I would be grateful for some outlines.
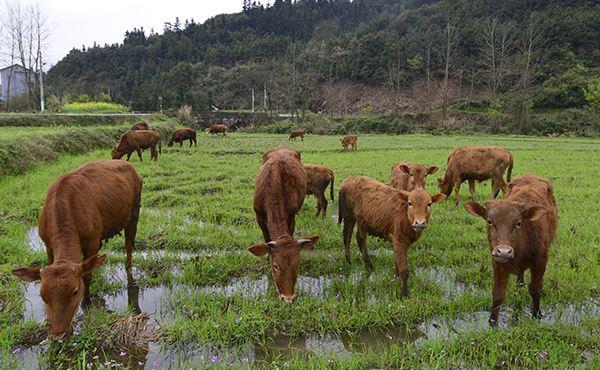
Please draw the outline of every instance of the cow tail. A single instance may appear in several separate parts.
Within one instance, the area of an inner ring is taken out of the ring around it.
[[[159,153],[160,154],[162,155],[162,139],[158,141]]]
[[[339,206],[338,211],[338,224],[341,224],[344,218],[345,198],[345,192],[342,190],[341,190],[338,195],[338,202]]]
[[[512,174],[514,160],[512,154],[509,153],[509,164],[507,172],[507,183],[509,183],[511,182],[511,178]]]
[[[332,174],[330,186],[330,197],[333,202],[334,200],[334,175]]]

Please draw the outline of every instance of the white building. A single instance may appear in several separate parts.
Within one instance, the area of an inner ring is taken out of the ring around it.
[[[26,94],[28,90],[27,83],[27,69],[17,64],[0,69],[0,101],[6,101],[9,95],[11,97],[15,97],[21,95]],[[35,77],[33,73],[30,73],[31,82],[32,84]],[[8,90],[10,86],[10,95]]]

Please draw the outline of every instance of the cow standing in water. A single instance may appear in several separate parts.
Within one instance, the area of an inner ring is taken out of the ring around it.
[[[426,176],[437,172],[438,168],[434,166],[430,167],[420,164],[412,164],[405,162],[400,162],[393,165],[392,168],[390,178],[390,186],[400,190],[411,191],[417,188],[424,189],[426,184]]]
[[[552,184],[543,178],[529,174],[518,177],[509,184],[505,199],[496,201],[489,201],[483,206],[476,202],[471,202],[464,204],[464,208],[471,214],[483,218],[487,224],[488,246],[493,259],[492,263],[494,275],[490,321],[491,325],[497,325],[500,304],[504,303],[509,274],[516,274],[521,280],[525,269],[531,269],[531,280],[529,286],[529,291],[533,302],[532,309],[534,317],[540,317],[540,301],[542,290],[543,280],[548,258],[548,252],[556,234],[558,219]]]
[[[21,268],[11,271],[16,277],[28,282],[41,281],[40,294],[43,300],[50,327],[50,334],[53,339],[60,339],[72,334],[72,320],[80,303],[87,305],[90,300],[89,290],[93,271],[97,270],[106,259],[106,255],[98,256],[102,241],[125,231],[126,269],[130,269],[139,213],[142,183],[141,178],[128,162],[111,160],[94,162],[84,165],[60,178],[50,186],[39,220],[39,233],[46,246],[48,265],[43,268]]]
[[[438,194],[432,197],[424,189],[416,189],[410,192],[399,190],[364,176],[352,176],[347,178],[339,186],[339,223],[344,222],[343,235],[346,262],[351,263],[349,248],[354,228],[357,224],[357,241],[367,268],[372,271],[373,267],[367,251],[366,242],[367,235],[373,235],[392,242],[396,275],[402,279],[402,296],[408,296],[408,247],[420,238],[424,229],[428,226],[433,203],[441,203],[446,197],[442,194]]]
[[[280,297],[284,302],[291,303],[296,299],[295,288],[301,251],[312,247],[318,241],[319,237],[297,240],[293,239],[295,227],[295,217],[302,206],[307,188],[307,180],[305,172],[300,162],[300,155],[297,151],[285,148],[279,148],[268,152],[263,157],[263,163],[256,179],[253,205],[258,225],[261,229],[265,242],[251,246],[248,250],[256,256],[263,256],[268,254],[271,271]]]
[[[473,201],[476,201],[475,185],[475,181],[480,181],[492,180],[492,198],[496,198],[501,189],[505,193],[506,183],[510,182],[514,162],[512,154],[504,148],[498,147],[466,147],[455,149],[449,156],[447,162],[447,168],[443,178],[438,179],[440,191],[449,197],[454,189],[455,193],[455,204],[458,204],[460,198],[459,194],[461,183],[468,180],[470,193]],[[505,183],[503,175],[507,170],[507,179]]]

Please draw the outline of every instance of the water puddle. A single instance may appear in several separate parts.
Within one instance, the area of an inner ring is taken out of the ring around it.
[[[436,266],[437,267],[432,267],[416,269],[415,274],[420,279],[424,279],[439,287],[445,300],[450,300],[458,299],[466,294],[477,295],[484,294],[481,290],[470,284],[468,285],[458,279],[455,270],[448,267]]]
[[[41,251],[45,251],[45,245],[40,236],[39,235],[39,230],[37,226],[29,229],[25,237],[26,244],[29,250],[34,252]]]

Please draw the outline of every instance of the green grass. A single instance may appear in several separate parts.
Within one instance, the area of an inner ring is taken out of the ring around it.
[[[369,236],[367,243],[376,271],[367,277],[354,239],[352,245],[353,265],[344,262],[340,226],[331,218],[332,203],[325,221],[314,217],[316,199],[308,197],[296,221],[298,236],[321,235],[314,254],[304,255],[299,274],[307,283],[321,281],[311,293],[303,289],[293,306],[280,303],[270,282],[266,293],[250,294],[255,288],[265,289],[266,259],[256,258],[245,249],[262,239],[252,211],[253,184],[263,152],[283,143],[301,150],[303,162],[326,165],[336,172],[336,188],[346,176],[361,174],[387,182],[391,165],[400,159],[445,167],[447,154],[458,145],[501,145],[512,151],[515,158],[514,177],[530,171],[553,181],[560,219],[558,236],[552,247],[546,273],[542,310],[599,298],[600,264],[600,210],[597,200],[600,178],[592,173],[600,156],[600,141],[587,139],[455,136],[360,136],[358,152],[341,153],[337,136],[306,136],[304,142],[288,142],[284,135],[249,135],[232,133],[230,138],[211,138],[199,134],[198,148],[165,148],[157,163],[131,161],[145,180],[137,243],[138,249],[192,252],[197,257],[182,259],[172,255],[144,259],[134,253],[134,265],[139,271],[141,288],[175,285],[174,293],[165,293],[164,304],[173,317],[164,321],[165,340],[175,343],[211,343],[216,346],[271,348],[278,337],[300,338],[313,333],[356,336],[368,328],[408,327],[416,332],[423,321],[455,318],[487,310],[491,299],[491,264],[482,222],[449,201],[434,207],[431,225],[409,251],[410,297],[403,299],[394,275],[390,243]],[[532,368],[599,367],[600,317],[592,315],[576,323],[539,323],[521,315],[520,320],[504,330],[480,330],[461,332],[446,340],[430,339],[418,342],[396,340],[385,346],[367,346],[346,359],[318,356],[311,352],[269,357],[261,365],[319,368],[403,368],[502,367]],[[24,233],[35,224],[49,184],[60,175],[88,161],[110,158],[109,149],[80,156],[64,156],[56,163],[36,169],[24,175],[0,180],[0,308],[0,355],[6,356],[37,329],[20,318],[22,284],[9,275],[14,266],[45,264],[45,253],[26,249]],[[81,352],[94,353],[98,344],[94,339],[116,316],[99,310],[86,315],[88,328],[64,345],[64,354],[52,360],[78,369],[85,361]],[[123,239],[117,237],[104,246],[111,264],[95,274],[93,291],[99,294],[125,291],[125,282],[110,281],[109,269],[123,264]],[[531,302],[526,288],[517,288],[512,277],[503,310],[522,313]],[[203,288],[241,280],[250,279],[243,293],[230,296]],[[479,200],[489,199],[490,184],[477,184]],[[428,178],[428,190],[433,193],[439,173]],[[466,294],[454,294],[451,290],[462,285],[471,287]],[[462,186],[462,199],[467,201],[468,187]],[[170,273],[175,266],[180,273]]]

